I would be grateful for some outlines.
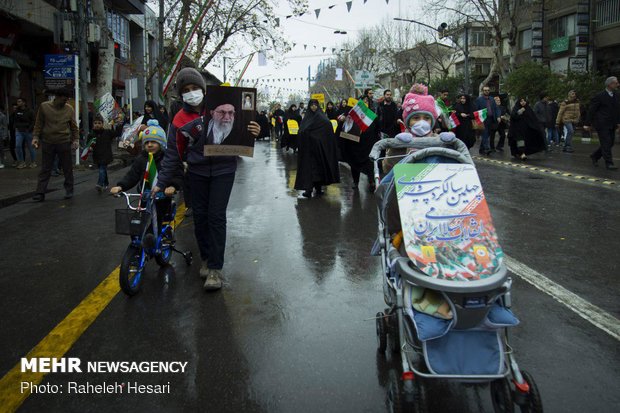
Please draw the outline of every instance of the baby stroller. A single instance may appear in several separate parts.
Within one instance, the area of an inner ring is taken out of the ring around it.
[[[376,143],[370,155],[375,162],[375,175],[379,233],[372,254],[381,256],[384,298],[387,308],[376,314],[376,329],[379,353],[383,354],[387,349],[396,354],[400,353],[401,375],[393,377],[388,391],[387,402],[392,411],[426,411],[424,386],[436,378],[468,383],[489,383],[494,412],[513,412],[516,404],[524,412],[543,412],[541,398],[532,376],[518,367],[508,340],[508,329],[519,323],[511,311],[511,280],[507,272],[476,171],[466,146],[450,133],[441,137],[417,138],[406,144],[395,139],[386,139]],[[380,180],[378,162],[394,157],[379,158],[380,151],[386,150],[410,151]]]

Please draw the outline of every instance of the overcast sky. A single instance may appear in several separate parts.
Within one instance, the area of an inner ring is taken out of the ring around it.
[[[277,67],[273,60],[268,59],[266,66],[258,66],[258,56],[255,55],[243,79],[276,79],[271,81],[259,83],[257,87],[261,89],[269,85],[272,97],[280,88],[293,90],[281,90],[283,99],[296,92],[304,95],[307,91],[308,65],[311,69],[311,76],[315,76],[320,60],[332,58],[332,48],[339,49],[345,41],[355,41],[361,28],[369,28],[378,24],[384,19],[396,17],[410,18],[435,27],[437,22],[437,17],[420,9],[424,0],[389,0],[389,4],[382,0],[352,0],[351,11],[347,12],[347,0],[308,0],[309,13],[299,17],[285,18],[292,12],[286,0],[273,0],[278,4],[274,18],[280,17],[280,27],[282,34],[297,45],[284,56],[284,66]],[[242,69],[247,59],[237,59],[254,51],[248,48],[235,55],[227,54],[227,62],[228,82],[236,81],[236,76],[232,76]],[[223,71],[221,59],[217,58],[206,68],[223,80]],[[148,0],[150,7],[157,13],[158,9],[157,0]],[[393,21],[393,25],[400,26],[410,23]],[[347,31],[346,35],[333,33],[339,31]],[[289,78],[304,79],[289,82]],[[317,19],[315,9],[321,10]]]
[[[347,12],[346,0],[309,0],[309,9],[312,13],[286,20],[286,15],[291,14],[287,1],[281,1],[275,16],[280,18],[281,30],[287,38],[296,43],[295,47],[285,55],[285,66],[276,68],[273,61],[268,61],[266,66],[258,66],[258,56],[254,57],[244,77],[246,79],[287,79],[283,81],[265,83],[272,87],[271,91],[275,92],[274,86],[303,92],[307,92],[307,80],[288,81],[289,78],[307,78],[309,65],[313,77],[316,73],[317,67],[321,60],[331,58],[331,48],[338,48],[345,40],[355,40],[360,29],[378,24],[385,18],[413,16],[411,12],[403,12],[399,15],[399,0],[390,0],[388,5],[385,0],[367,0],[366,5],[363,0],[353,0],[350,12]],[[422,0],[400,0],[400,10],[406,10]],[[210,65],[208,69],[223,79],[222,69],[218,61],[218,66]],[[233,69],[241,69],[247,59],[243,59]],[[333,34],[335,30],[346,31],[347,35]],[[422,15],[415,19],[431,25],[432,21],[425,22]],[[293,92],[283,91],[282,95],[286,98]],[[245,50],[237,56],[243,56],[253,50]],[[318,19],[314,10],[321,9]],[[395,25],[408,24],[394,21]],[[325,54],[322,47],[327,47]],[[332,5],[336,5],[331,9],[327,8]],[[229,81],[236,80],[229,77]],[[233,61],[226,64],[231,65]]]

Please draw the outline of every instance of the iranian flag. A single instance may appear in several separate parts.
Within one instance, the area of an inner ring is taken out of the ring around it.
[[[478,124],[483,124],[487,117],[487,108],[480,110],[473,113],[474,114],[474,118]]]
[[[94,147],[96,143],[96,137],[92,137],[87,143],[81,154],[80,158],[85,161],[87,160]]]
[[[455,113],[451,113],[448,120],[449,122],[449,128],[450,130],[455,128],[460,125],[460,122],[456,114]]]
[[[360,128],[360,131],[363,133],[372,123],[376,119],[377,115],[373,111],[367,107],[361,99],[360,99],[354,107],[350,111],[348,115]]]
[[[158,174],[155,161],[152,153],[149,153],[149,157],[147,165],[145,170],[144,177],[144,182],[145,188],[152,188],[156,185],[157,181],[157,176]]]

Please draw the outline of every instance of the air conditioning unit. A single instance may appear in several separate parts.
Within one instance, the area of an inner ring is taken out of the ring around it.
[[[100,26],[94,23],[89,23],[88,26],[88,42],[92,43],[97,42],[99,42],[101,38],[101,31]]]
[[[66,42],[71,42],[74,40],[73,37],[73,31],[72,22],[68,20],[64,20],[62,23],[62,27],[63,41]]]

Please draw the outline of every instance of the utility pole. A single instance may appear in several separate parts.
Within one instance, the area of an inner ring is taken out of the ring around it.
[[[224,55],[223,60],[223,82],[226,83],[226,58]]]
[[[164,0],[159,0],[159,7],[158,30],[159,41],[158,46],[158,51],[159,59],[158,57],[159,65],[159,80],[158,78],[159,86],[158,91],[160,97],[163,97],[163,78],[164,56]]]
[[[77,2],[78,6],[77,33],[77,37],[76,41],[79,52],[79,81],[79,86],[81,102],[82,124],[81,126],[84,133],[86,137],[89,132],[89,124],[88,120],[89,116],[88,105],[87,74],[87,64],[89,60],[87,52],[88,51],[86,18],[85,13],[86,2]]]
[[[464,72],[465,93],[469,95],[471,91],[470,79],[469,56],[469,22],[465,22],[465,30],[464,35],[465,35],[463,51],[464,57]]]

